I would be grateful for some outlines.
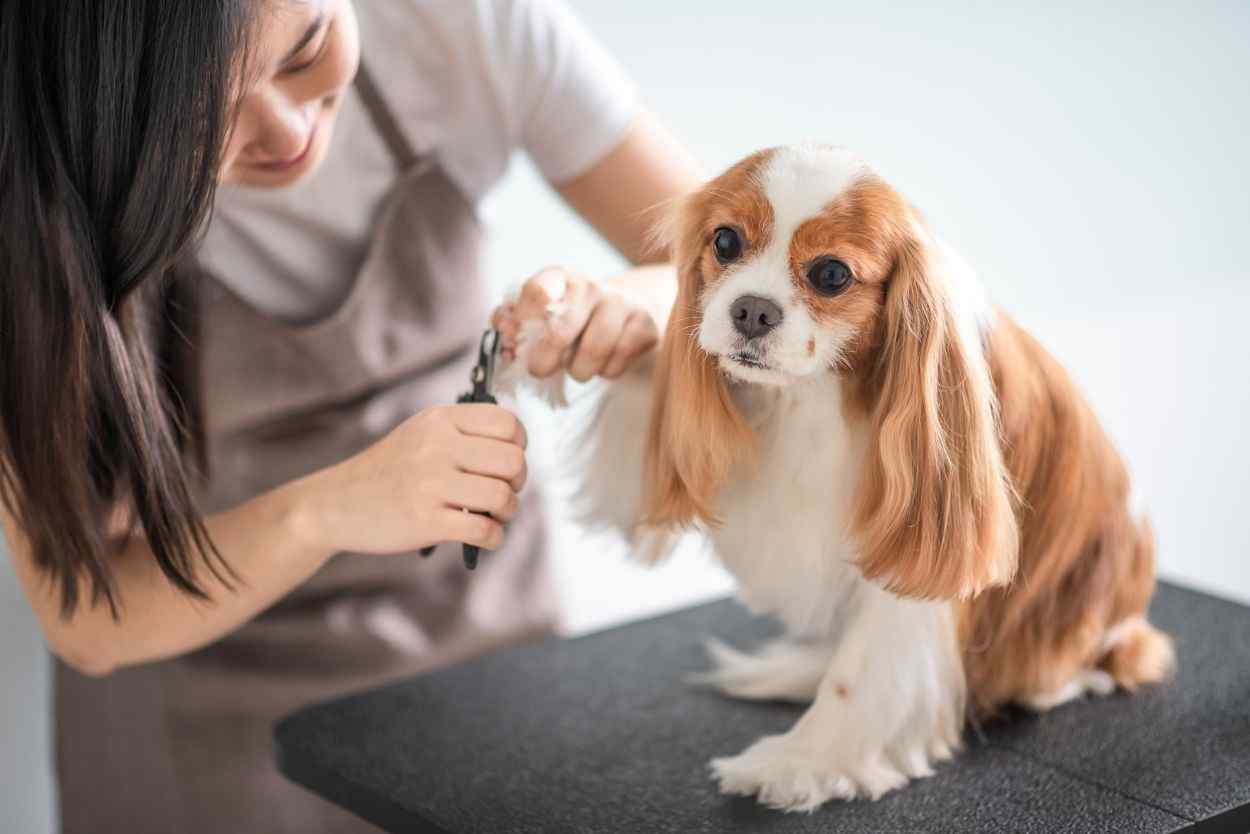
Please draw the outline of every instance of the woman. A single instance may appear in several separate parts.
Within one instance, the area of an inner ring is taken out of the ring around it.
[[[690,188],[693,175],[680,150],[639,108],[619,70],[560,7],[536,0],[241,0],[98,0],[67,4],[28,1],[0,5],[0,521],[25,592],[57,657],[57,748],[64,831],[355,831],[353,819],[285,782],[270,762],[271,722],[300,704],[441,664],[548,628],[554,614],[533,491],[525,491],[525,429],[502,407],[447,405],[464,386],[486,313],[476,269],[476,203],[502,174],[512,148],[523,147],[564,198],[636,265],[645,259],[645,210]],[[548,271],[525,285],[531,301],[564,282],[566,305],[530,362],[536,374],[618,375],[657,341],[656,313],[672,281],[667,269],[651,266],[620,277],[641,303],[567,272]],[[470,575],[449,545],[425,561],[414,554],[432,544],[465,542],[496,550]]]

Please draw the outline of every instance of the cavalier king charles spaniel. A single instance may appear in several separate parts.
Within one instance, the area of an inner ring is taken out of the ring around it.
[[[679,531],[697,528],[736,578],[744,604],[783,623],[784,636],[749,653],[713,641],[708,648],[715,668],[699,678],[736,698],[792,701],[810,705],[788,732],[760,739],[738,754],[711,760],[712,773],[725,794],[752,795],[778,810],[810,810],[833,798],[876,797],[921,777],[960,748],[964,723],[1013,702],[1037,710],[1162,680],[1174,666],[1172,643],[1145,618],[1155,579],[1150,525],[1132,511],[1126,468],[1089,406],[1057,362],[1004,312],[990,305],[969,265],[929,229],[920,213],[861,159],[839,148],[805,146],[756,152],[681,201],[658,233],[680,272],[678,296],[658,355],[604,388],[579,470],[589,518],[618,527],[642,554],[662,557]],[[525,340],[541,330],[523,326],[517,359],[524,359]]]

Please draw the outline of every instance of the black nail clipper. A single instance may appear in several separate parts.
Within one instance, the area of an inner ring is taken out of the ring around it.
[[[458,398],[457,403],[483,403],[498,404],[492,393],[497,359],[501,348],[501,337],[496,329],[489,329],[484,332],[480,343],[478,360],[469,377],[473,388]],[[466,543],[463,547],[463,558],[467,570],[474,570],[477,566],[480,554],[480,548]],[[432,546],[420,550],[422,556],[429,556],[436,549]],[[484,515],[489,513],[478,513]]]

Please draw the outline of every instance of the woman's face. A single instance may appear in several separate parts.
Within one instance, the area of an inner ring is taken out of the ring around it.
[[[360,49],[357,23],[351,0],[268,0],[257,24],[253,71],[254,85],[245,92],[238,116],[227,144],[221,176],[222,183],[271,188],[289,185],[317,169],[327,152],[343,95],[357,71]]]

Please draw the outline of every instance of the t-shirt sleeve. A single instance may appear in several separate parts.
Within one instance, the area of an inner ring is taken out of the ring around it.
[[[489,71],[504,123],[515,146],[522,146],[548,181],[559,184],[582,174],[618,145],[640,106],[636,88],[619,65],[560,0],[478,0],[488,45]]]

